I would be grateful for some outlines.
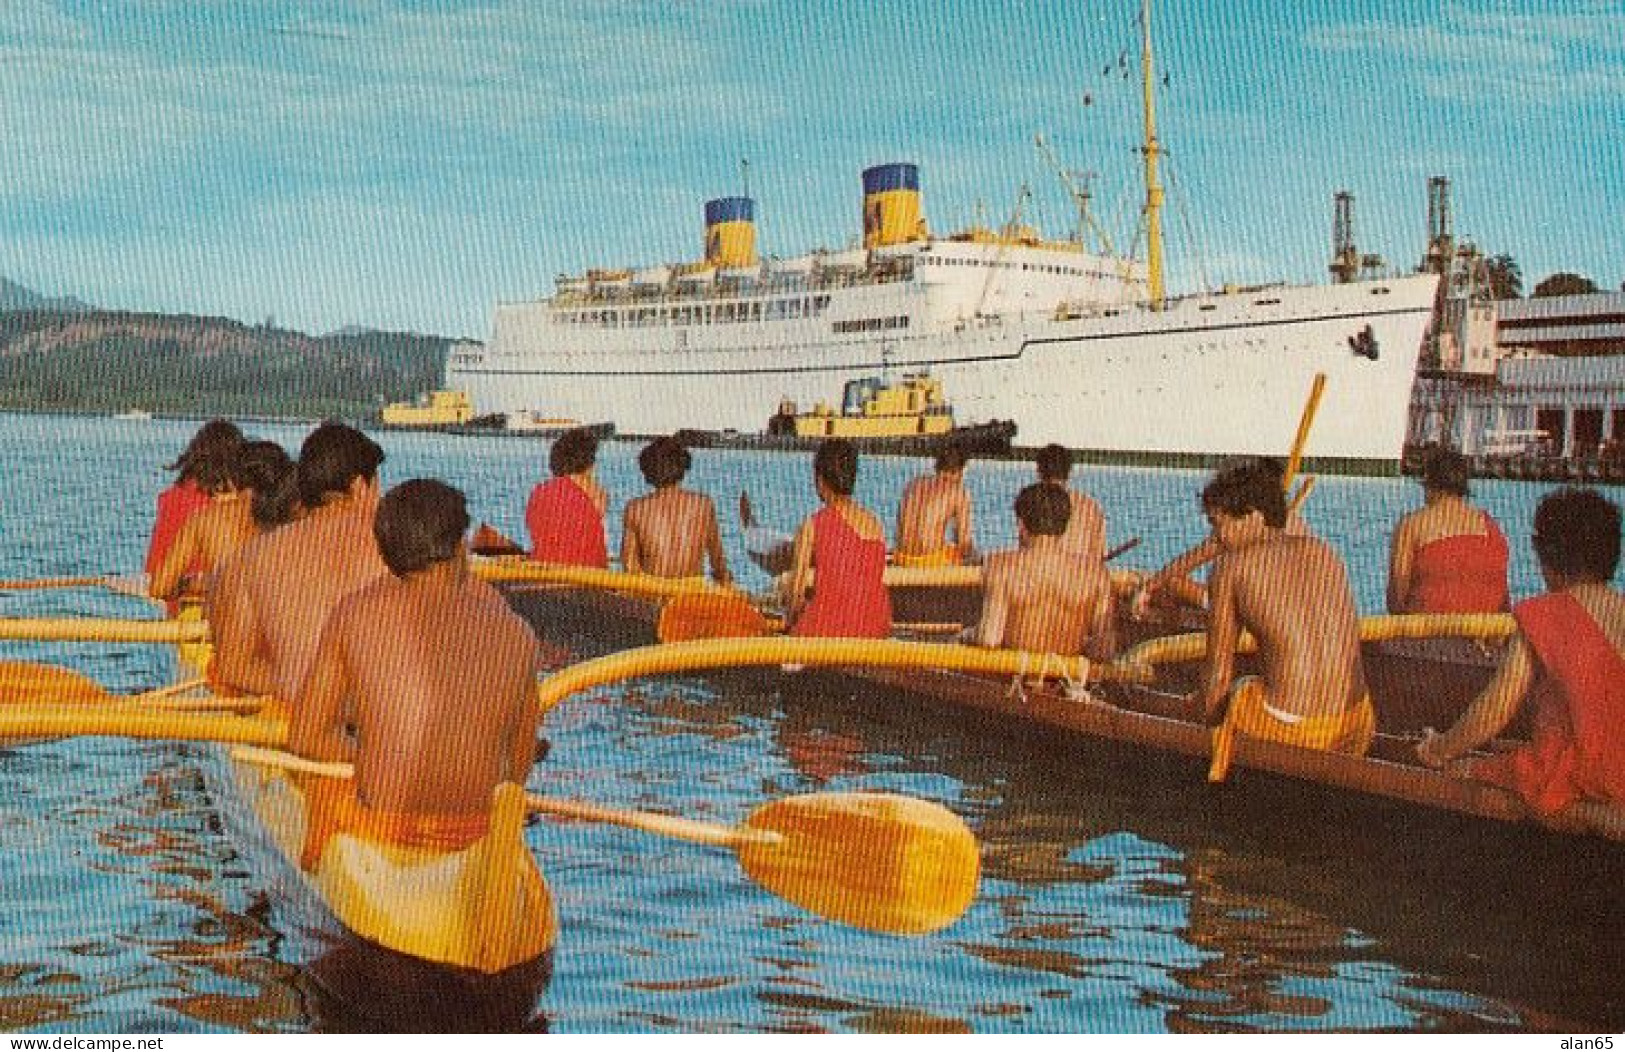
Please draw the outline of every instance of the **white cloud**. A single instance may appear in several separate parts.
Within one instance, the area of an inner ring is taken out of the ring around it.
[[[1625,14],[1609,6],[1594,5],[1567,15],[1476,11],[1457,5],[1446,9],[1442,18],[1421,25],[1379,21],[1342,23],[1314,30],[1305,37],[1311,50],[1371,55],[1398,62],[1397,68],[1411,70],[1429,97],[1485,106],[1558,107],[1585,100],[1614,99],[1625,93]]]

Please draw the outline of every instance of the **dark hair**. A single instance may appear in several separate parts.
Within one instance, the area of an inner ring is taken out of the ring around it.
[[[395,576],[403,577],[452,558],[470,523],[463,493],[436,479],[413,479],[393,487],[381,500],[374,519],[373,532],[384,562]]]
[[[295,509],[299,504],[298,473],[296,465],[290,465],[289,469],[275,485],[267,489],[254,489],[251,502],[251,514],[256,524],[264,531],[290,522],[294,517]]]
[[[1039,482],[1027,486],[1019,492],[1014,504],[1016,516],[1029,533],[1037,535],[1058,536],[1064,533],[1070,521],[1072,511],[1070,497],[1064,489],[1052,482]]]
[[[962,444],[953,440],[948,440],[938,449],[935,459],[935,467],[938,472],[953,472],[963,470],[968,461],[968,456]]]
[[[1286,517],[1285,499],[1282,485],[1284,473],[1279,461],[1269,458],[1255,458],[1221,469],[1202,491],[1201,499],[1204,510],[1221,512],[1231,517],[1241,517],[1255,510],[1260,512],[1267,524],[1277,529],[1284,528]]]
[[[256,490],[272,488],[293,466],[293,461],[282,447],[274,442],[262,440],[244,441],[237,447],[228,465],[229,480],[237,487]]]
[[[658,488],[677,484],[684,478],[691,464],[691,455],[683,445],[671,437],[659,437],[647,444],[639,454],[638,463],[645,480],[651,485]]]
[[[1423,455],[1419,479],[1425,488],[1464,497],[1468,494],[1471,471],[1469,463],[1464,456],[1450,446],[1437,446],[1430,449]]]
[[[1070,474],[1072,463],[1071,455],[1065,447],[1052,443],[1041,448],[1036,455],[1035,464],[1038,475],[1043,481],[1059,483],[1065,481]]]
[[[294,463],[281,445],[268,441],[247,441],[238,446],[229,465],[230,481],[235,487],[252,491],[251,513],[262,528],[286,522],[287,498],[292,497],[290,482],[294,474]]]
[[[230,481],[229,464],[236,449],[243,441],[243,435],[237,425],[225,419],[214,419],[206,423],[198,430],[176,461],[168,466],[168,470],[178,471],[177,481],[191,481],[206,492],[217,492],[226,488]]]
[[[858,456],[856,448],[850,441],[840,438],[831,438],[823,441],[816,451],[814,461],[814,473],[816,478],[823,481],[832,491],[843,496],[850,496],[855,488],[858,466]]]
[[[555,477],[563,477],[583,472],[594,465],[598,444],[598,438],[585,428],[577,428],[567,431],[556,439],[549,453],[549,463],[551,474]]]
[[[354,479],[361,478],[370,481],[376,477],[378,467],[385,458],[380,446],[357,429],[335,421],[326,421],[319,426],[303,441],[297,468],[299,497],[307,509],[315,509],[329,494],[343,494]]]
[[[1609,581],[1618,568],[1621,546],[1621,509],[1593,489],[1565,487],[1546,496],[1538,506],[1534,521],[1533,547],[1543,568],[1572,579]]]
[[[201,461],[217,457],[219,450],[232,448],[244,439],[239,427],[227,419],[215,418],[202,425],[174,463],[167,466],[167,470],[178,471],[181,479],[191,478],[193,467]]]

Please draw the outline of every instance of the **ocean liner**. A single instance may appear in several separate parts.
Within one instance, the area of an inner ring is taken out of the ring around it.
[[[760,430],[764,409],[784,399],[805,405],[836,397],[847,381],[876,374],[929,374],[948,386],[964,421],[1014,420],[1024,446],[1057,442],[1102,460],[1190,463],[1236,454],[1280,454],[1287,448],[1316,373],[1329,378],[1307,452],[1322,470],[1398,470],[1417,361],[1434,308],[1437,278],[1430,273],[1318,286],[1270,285],[1170,297],[1163,290],[1158,163],[1148,9],[1144,17],[1145,260],[1088,249],[1082,236],[1054,242],[1019,224],[934,237],[925,224],[917,165],[888,162],[863,171],[863,246],[790,258],[757,257],[754,199],[733,195],[705,203],[704,257],[697,262],[561,276],[553,297],[496,305],[492,338],[485,347],[458,347],[448,359],[447,384],[468,391],[481,412],[529,410],[581,419],[614,421],[622,434],[671,433],[683,428]]]

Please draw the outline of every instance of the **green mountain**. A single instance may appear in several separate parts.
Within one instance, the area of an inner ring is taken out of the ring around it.
[[[105,411],[137,407],[161,413],[369,418],[386,402],[402,400],[440,385],[449,338],[362,330],[320,337],[264,326],[249,326],[231,319],[87,310],[34,309],[0,311],[0,408]]]

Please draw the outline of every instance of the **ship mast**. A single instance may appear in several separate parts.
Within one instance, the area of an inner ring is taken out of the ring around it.
[[[1146,195],[1145,208],[1147,236],[1147,259],[1150,305],[1160,309],[1164,300],[1161,217],[1163,190],[1158,177],[1158,160],[1161,150],[1156,138],[1153,81],[1153,67],[1150,0],[1142,0],[1142,62],[1144,125],[1144,147]]]

